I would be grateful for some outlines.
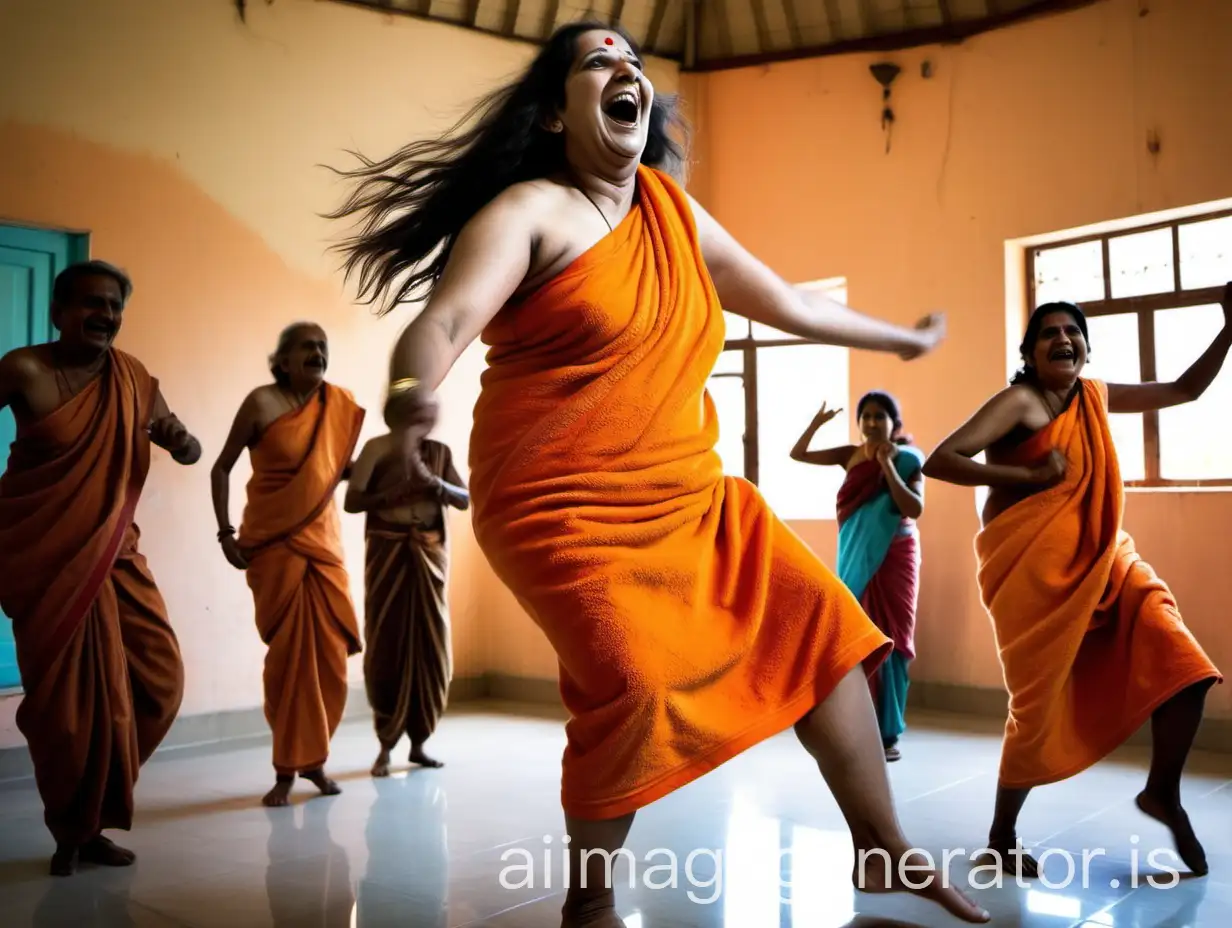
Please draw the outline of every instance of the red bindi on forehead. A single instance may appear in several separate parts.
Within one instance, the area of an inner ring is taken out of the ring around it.
[[[606,37],[604,41],[606,45],[610,46],[614,45],[614,40],[610,37]]]

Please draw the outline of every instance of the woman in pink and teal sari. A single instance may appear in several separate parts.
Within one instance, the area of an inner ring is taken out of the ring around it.
[[[920,547],[916,521],[923,512],[923,453],[903,434],[898,402],[886,392],[872,391],[861,397],[856,410],[863,442],[819,451],[806,450],[816,431],[841,411],[822,408],[791,451],[793,459],[806,463],[843,466],[847,473],[836,502],[839,528],[837,572],[877,626],[894,642],[894,650],[870,681],[887,761],[899,760],[898,740],[905,729],[905,710],[909,684],[908,665],[914,658],[914,634],[918,597]]]

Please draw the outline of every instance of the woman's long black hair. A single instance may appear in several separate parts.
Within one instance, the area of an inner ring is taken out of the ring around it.
[[[438,138],[413,142],[381,161],[374,162],[355,152],[363,166],[336,173],[359,181],[340,208],[325,218],[339,219],[358,214],[363,218],[358,232],[338,246],[347,278],[358,274],[360,299],[368,304],[384,298],[381,316],[398,304],[428,297],[447,264],[456,237],[471,218],[504,190],[517,183],[549,176],[565,167],[563,136],[545,128],[565,100],[565,82],[575,60],[579,35],[597,29],[620,33],[639,57],[641,51],[624,30],[593,21],[581,21],[558,28],[519,80],[482,98],[451,131]],[[676,109],[676,96],[656,94],[649,118],[648,139],[641,162],[679,176],[684,166],[687,129]]]
[[[1032,363],[1035,347],[1039,337],[1043,319],[1049,314],[1062,312],[1071,316],[1079,327],[1086,342],[1088,356],[1090,351],[1090,344],[1088,323],[1084,313],[1076,303],[1058,301],[1043,304],[1036,308],[1029,319],[1024,336],[1019,348],[1022,365],[1010,380],[1010,385],[1027,384],[1038,385],[1038,376]]]

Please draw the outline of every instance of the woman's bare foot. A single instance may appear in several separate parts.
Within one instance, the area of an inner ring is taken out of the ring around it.
[[[136,859],[135,853],[116,844],[100,834],[84,844],[79,850],[78,857],[81,862],[111,867],[123,867],[132,865]]]
[[[987,923],[990,919],[990,914],[948,883],[948,873],[938,873],[936,869],[927,867],[928,859],[919,853],[908,853],[910,849],[904,846],[890,850],[857,848],[855,865],[853,871],[853,883],[858,890],[870,893],[911,892],[938,904],[961,920],[973,923]]]
[[[70,876],[75,873],[79,858],[79,852],[77,846],[63,845],[58,845],[56,850],[51,860],[49,871],[51,876]]]
[[[1016,834],[1003,837],[991,837],[985,848],[985,853],[980,856],[979,860],[987,864],[998,864],[1003,873],[1021,879],[1036,879],[1039,875],[1039,863],[1019,844]]]
[[[383,746],[371,770],[371,776],[378,778],[388,777],[390,773],[390,750]]]
[[[326,776],[323,769],[301,773],[301,777],[307,780],[317,787],[321,794],[327,796],[337,795],[341,793],[341,789],[336,782]]]
[[[567,894],[565,903],[562,909],[562,917],[561,928],[625,928],[625,924],[616,913],[614,892],[609,890],[598,892],[588,892],[584,894],[571,892]]]
[[[276,780],[275,786],[263,797],[262,804],[268,807],[281,807],[289,804],[289,797],[294,781],[294,777],[286,777],[279,775]]]
[[[428,768],[439,768],[444,766],[443,762],[437,760],[427,755],[423,750],[422,745],[413,745],[409,757],[409,761],[413,764]]]
[[[1136,805],[1143,813],[1165,825],[1171,831],[1178,856],[1188,869],[1197,876],[1205,876],[1208,872],[1208,865],[1203,847],[1194,832],[1186,813],[1178,801],[1164,801],[1151,795],[1144,789],[1136,798]]]

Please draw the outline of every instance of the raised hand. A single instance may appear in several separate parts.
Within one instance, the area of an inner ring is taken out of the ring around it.
[[[829,410],[824,402],[814,418],[814,426],[819,427],[829,422],[842,412],[842,408],[833,410]]]
[[[918,337],[913,345],[899,352],[900,356],[905,360],[913,360],[931,352],[945,339],[947,332],[945,315],[941,313],[936,313],[924,317],[915,324],[915,331]]]

